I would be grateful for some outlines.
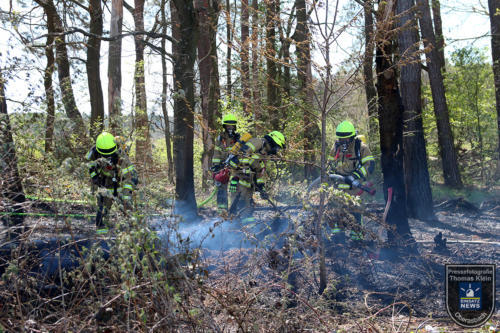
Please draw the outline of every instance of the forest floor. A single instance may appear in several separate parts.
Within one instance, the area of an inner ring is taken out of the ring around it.
[[[328,282],[325,291],[319,296],[319,265],[315,255],[314,244],[295,239],[293,243],[293,255],[281,239],[253,237],[249,240],[242,236],[235,238],[230,236],[239,226],[226,221],[226,229],[210,208],[202,211],[203,220],[184,227],[184,235],[191,235],[193,240],[203,238],[208,246],[199,250],[199,263],[206,275],[203,287],[208,292],[203,301],[205,308],[210,310],[215,322],[223,332],[243,331],[268,332],[334,331],[355,332],[403,332],[407,331],[430,332],[462,332],[466,330],[454,324],[447,314],[445,300],[445,263],[500,263],[500,202],[485,202],[479,210],[459,200],[443,202],[435,207],[437,220],[429,222],[410,219],[411,230],[418,245],[418,255],[386,256],[375,248],[369,248],[348,242],[342,245],[326,240],[326,265]],[[94,233],[91,220],[55,219],[51,217],[29,217],[26,222],[30,232],[29,239],[78,236],[91,238]],[[500,299],[497,295],[495,312],[483,332],[495,332],[500,325]],[[284,224],[278,228],[280,232],[287,233],[288,218],[300,220],[302,212],[298,210],[288,210],[285,218],[276,221]],[[434,238],[440,231],[448,240],[447,249],[436,251]],[[275,213],[268,211],[259,211],[254,214],[261,221],[274,221]],[[383,208],[381,204],[370,204],[369,211],[381,216]],[[72,213],[89,213],[88,207],[75,206],[70,209]],[[186,230],[202,232],[212,230],[206,238]],[[32,211],[47,211],[47,207],[33,207]],[[217,241],[227,242],[217,249]],[[246,235],[254,235],[253,230],[247,230]],[[4,231],[0,228],[0,238]],[[497,278],[496,288],[500,285]]]

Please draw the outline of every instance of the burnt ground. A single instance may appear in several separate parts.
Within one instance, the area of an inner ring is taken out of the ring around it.
[[[477,210],[452,203],[439,206],[436,210],[437,221],[410,220],[411,229],[417,243],[419,255],[391,253],[389,257],[373,248],[360,247],[349,242],[343,246],[327,241],[326,269],[328,283],[323,294],[318,295],[319,273],[314,241],[297,240],[287,247],[282,241],[276,242],[272,239],[252,241],[221,250],[202,250],[200,259],[209,276],[204,284],[209,296],[205,300],[206,306],[214,310],[214,320],[226,331],[267,327],[266,331],[333,331],[333,328],[348,331],[401,331],[408,329],[440,328],[446,331],[465,331],[450,320],[445,308],[444,267],[445,263],[498,263],[500,258],[500,205],[488,203]],[[57,236],[64,237],[75,235],[92,237],[93,233],[93,222],[85,219],[56,219],[48,217],[29,217],[26,221],[30,228],[29,239],[40,239]],[[434,237],[440,232],[448,239],[447,250],[436,251]],[[495,313],[490,321],[498,328],[500,317],[500,297],[497,293]],[[257,219],[270,222],[275,214],[268,211],[256,212]],[[199,225],[213,223],[214,212],[205,212],[206,219]],[[300,210],[291,210],[286,213],[290,219],[300,219]],[[381,217],[383,206],[371,205],[369,210]],[[86,208],[74,209],[76,213],[89,213]],[[281,219],[281,224],[286,224],[288,219]],[[368,227],[376,225],[367,220]],[[5,232],[0,226],[0,235]]]

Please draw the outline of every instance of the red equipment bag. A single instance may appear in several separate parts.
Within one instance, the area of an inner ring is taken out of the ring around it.
[[[229,182],[230,176],[230,171],[228,168],[224,168],[216,174],[215,173],[214,180],[223,184],[225,184]]]

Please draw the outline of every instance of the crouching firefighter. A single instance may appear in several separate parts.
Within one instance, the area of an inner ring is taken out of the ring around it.
[[[222,124],[223,130],[217,138],[215,144],[211,170],[213,171],[213,177],[217,190],[217,209],[219,213],[228,210],[228,187],[229,171],[223,163],[228,157],[232,148],[240,139],[240,134],[236,132],[237,128],[237,118],[232,114],[227,114],[222,119]]]
[[[241,148],[238,154],[234,156],[230,159],[229,164],[232,169],[232,176],[230,182],[229,189],[231,201],[230,214],[239,214],[242,223],[246,224],[254,222],[253,212],[254,210],[253,195],[256,189],[260,194],[261,198],[268,199],[269,197],[266,191],[263,176],[265,165],[263,158],[270,155],[276,155],[278,151],[285,148],[285,138],[283,134],[277,131],[273,131],[262,138],[253,138],[246,142]]]
[[[98,209],[95,222],[96,224],[97,234],[106,234],[110,228],[107,221],[108,213],[114,200],[119,200],[126,211],[132,209],[132,193],[138,182],[137,173],[124,150],[118,146],[113,135],[107,132],[103,132],[97,137],[95,146],[87,153],[86,158],[88,161],[89,171],[92,182],[92,188],[93,192],[100,188],[105,190],[98,191],[97,200]]]
[[[360,196],[364,191],[353,185],[356,185],[366,181],[369,174],[373,173],[375,165],[374,158],[367,145],[362,141],[361,136],[357,137],[354,125],[348,121],[343,121],[336,127],[336,135],[337,139],[334,148],[334,155],[328,157],[329,161],[330,169],[333,173],[344,176],[344,181],[339,183],[336,187],[352,195]],[[351,240],[355,241],[359,241],[363,240],[363,219],[361,214],[357,213],[352,213],[355,219],[357,224],[351,228],[350,233]],[[341,243],[345,234],[343,229],[339,222],[335,220],[332,232]]]

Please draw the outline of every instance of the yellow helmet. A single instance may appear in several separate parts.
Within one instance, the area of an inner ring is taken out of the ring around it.
[[[222,125],[237,125],[237,119],[235,115],[233,114],[226,114],[222,119]]]
[[[267,135],[282,149],[286,148],[285,147],[286,141],[285,137],[281,132],[277,131],[273,131]]]
[[[107,132],[103,132],[97,137],[96,142],[96,150],[102,155],[110,155],[114,153],[117,149],[117,146],[114,140],[114,136],[111,134]]]
[[[353,137],[356,135],[355,127],[354,126],[351,122],[347,121],[343,121],[337,126],[336,131],[336,135],[338,139]]]

